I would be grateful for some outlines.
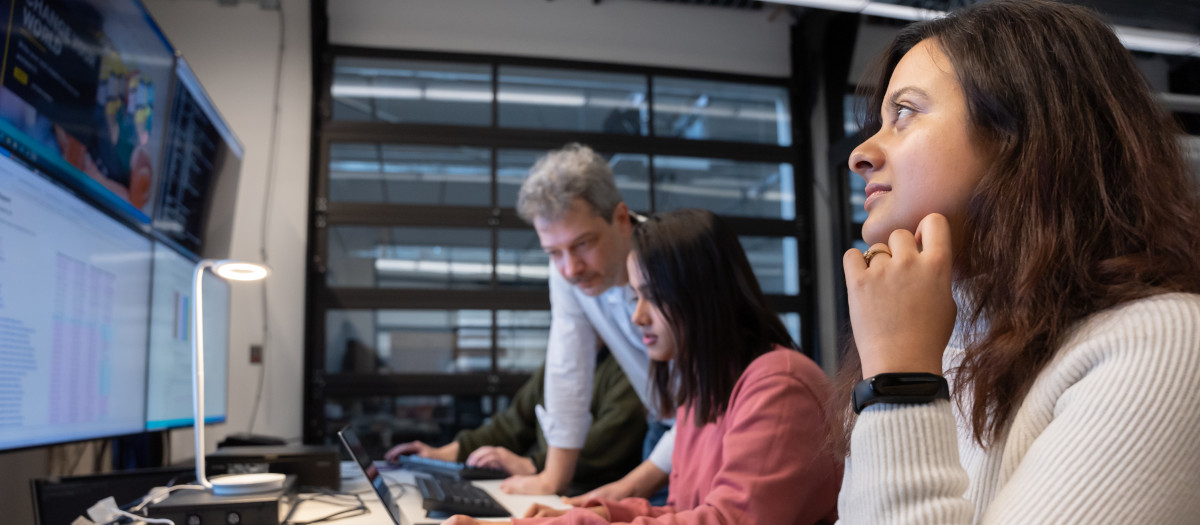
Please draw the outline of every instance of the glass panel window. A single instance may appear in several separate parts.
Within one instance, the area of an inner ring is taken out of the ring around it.
[[[337,57],[334,62],[332,87],[333,121],[361,121],[395,123],[419,123],[476,126],[486,126],[491,124],[492,81],[491,66],[487,64],[476,64],[350,57]]]
[[[529,170],[537,160],[549,151],[543,150],[509,149],[498,149],[497,154],[497,203],[498,207],[515,208],[521,186],[529,174]]]
[[[795,237],[767,237],[743,236],[739,239],[755,274],[764,293],[795,295],[799,293],[799,279],[797,241]]]
[[[866,182],[862,177],[855,173],[847,170],[848,178],[849,200],[851,215],[851,219],[854,224],[860,225],[864,223],[868,216],[868,214],[864,207],[866,198],[865,193]]]
[[[708,209],[721,215],[756,217],[790,220],[795,218],[795,193],[792,165],[785,163],[769,163],[743,162],[721,159],[657,156],[653,158],[655,174],[655,211],[660,212],[685,207]]]
[[[569,130],[634,135],[648,135],[648,116],[646,98],[647,79],[644,75],[607,73],[510,66],[501,66],[499,70],[499,121],[500,127]]]
[[[507,288],[548,289],[549,267],[549,257],[542,249],[536,232],[532,230],[500,230],[498,237],[497,266],[496,270],[499,286]]]
[[[860,126],[865,120],[867,108],[866,106],[867,102],[866,98],[859,97],[851,93],[843,95],[843,120],[844,124],[843,129],[845,136],[849,137],[859,132]]]
[[[351,427],[372,457],[381,458],[385,451],[398,444],[418,440],[433,444],[449,443],[458,431],[480,427],[487,418],[493,414],[491,396],[441,396],[415,396],[348,398],[327,397],[325,404],[326,434],[333,444],[337,440],[336,432],[347,425]]]
[[[789,333],[796,344],[799,345],[801,340],[801,318],[799,313],[784,313],[779,315]]]
[[[329,193],[331,202],[480,206],[489,206],[491,199],[491,150],[478,148],[341,143],[331,145],[329,171]]]
[[[654,132],[656,136],[704,140],[722,140],[791,146],[791,121],[788,92],[785,87],[667,77],[655,77],[653,81],[654,89]]]
[[[498,369],[506,371],[535,371],[544,363],[549,334],[551,317],[549,311],[513,311],[501,310],[497,312]]]
[[[485,372],[491,370],[492,314],[487,310],[328,310],[326,317],[326,372],[331,373],[446,373]]]
[[[486,229],[403,227],[389,228],[343,226],[328,228],[328,264],[326,276],[327,285],[334,287],[408,288],[441,289],[485,289],[490,287],[492,271],[490,231]]]
[[[649,188],[649,157],[645,155],[624,153],[608,154],[601,152],[612,168],[615,182],[624,202],[633,210],[647,213],[650,209]],[[529,150],[501,149],[497,154],[498,205],[502,207],[515,207],[520,187],[529,174],[529,170],[537,160],[548,152],[544,150]]]

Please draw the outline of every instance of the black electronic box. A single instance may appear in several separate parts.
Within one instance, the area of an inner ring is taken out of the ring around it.
[[[173,492],[163,501],[150,505],[146,508],[147,518],[168,519],[179,525],[279,525],[294,504],[297,476],[288,475],[282,488],[277,490],[252,494],[234,495],[215,495],[211,491],[191,490],[180,490]]]
[[[207,471],[211,474],[233,474],[271,472],[297,476],[297,487],[306,488],[324,487],[335,491],[340,489],[341,475],[340,457],[337,449],[330,446],[306,445],[288,445],[286,446],[232,446],[220,448],[207,456]]]

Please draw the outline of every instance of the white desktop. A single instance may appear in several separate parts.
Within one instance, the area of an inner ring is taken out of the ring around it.
[[[368,514],[340,520],[336,523],[347,525],[365,525],[370,524],[385,525],[393,523],[384,507],[357,465],[351,461],[344,461],[343,465],[342,491],[360,493],[367,506]],[[400,511],[403,525],[440,524],[445,519],[427,518],[427,512],[422,506],[422,496],[413,486],[415,473],[407,470],[381,470],[381,474],[392,486],[401,485],[405,490],[395,490],[393,495]],[[510,512],[513,517],[522,517],[527,510],[536,503],[556,508],[569,508],[557,495],[525,495],[504,493],[500,489],[501,480],[472,481],[475,486],[483,489]],[[299,520],[315,518],[328,514],[332,506],[316,502],[304,502],[293,518]],[[508,521],[510,518],[478,518],[485,521]],[[382,469],[391,468],[382,462],[376,462],[376,466]]]

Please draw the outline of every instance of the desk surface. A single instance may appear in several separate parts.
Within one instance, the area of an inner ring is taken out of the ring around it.
[[[402,515],[403,525],[432,524],[441,523],[440,519],[430,519],[426,517],[427,513],[422,507],[422,499],[420,493],[411,484],[415,482],[412,472],[403,470],[389,470],[382,473],[388,481]],[[388,525],[393,524],[379,499],[359,470],[357,477],[343,477],[343,491],[360,493],[370,513],[333,522],[339,525]],[[499,489],[501,480],[475,481],[475,485],[484,489],[514,516],[522,516],[527,509],[535,503],[561,508],[569,507],[556,495],[515,495],[503,493]],[[292,519],[298,521],[319,518],[339,508],[318,500],[303,502]],[[344,469],[344,473],[354,469]]]

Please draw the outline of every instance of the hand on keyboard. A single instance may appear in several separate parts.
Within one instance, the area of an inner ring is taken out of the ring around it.
[[[441,447],[433,447],[420,441],[411,441],[413,442],[404,443],[397,445],[386,452],[384,458],[390,463],[396,463],[401,455],[415,455],[421,457],[432,459],[437,459],[443,461],[457,461],[459,446],[456,441]]]
[[[506,479],[501,483],[500,490],[509,494],[554,494],[559,490],[557,486],[540,473],[536,475],[531,475],[513,476]]]
[[[466,464],[473,467],[480,467],[504,470],[513,475],[532,475],[537,473],[536,467],[530,458],[520,456],[503,447],[484,446],[477,449],[468,456]]]
[[[410,455],[397,457],[397,463],[403,468],[407,469],[434,473],[462,480],[504,479],[509,477],[508,472],[503,470],[478,467],[470,467],[463,463],[449,462],[440,460],[424,458],[419,456]]]

